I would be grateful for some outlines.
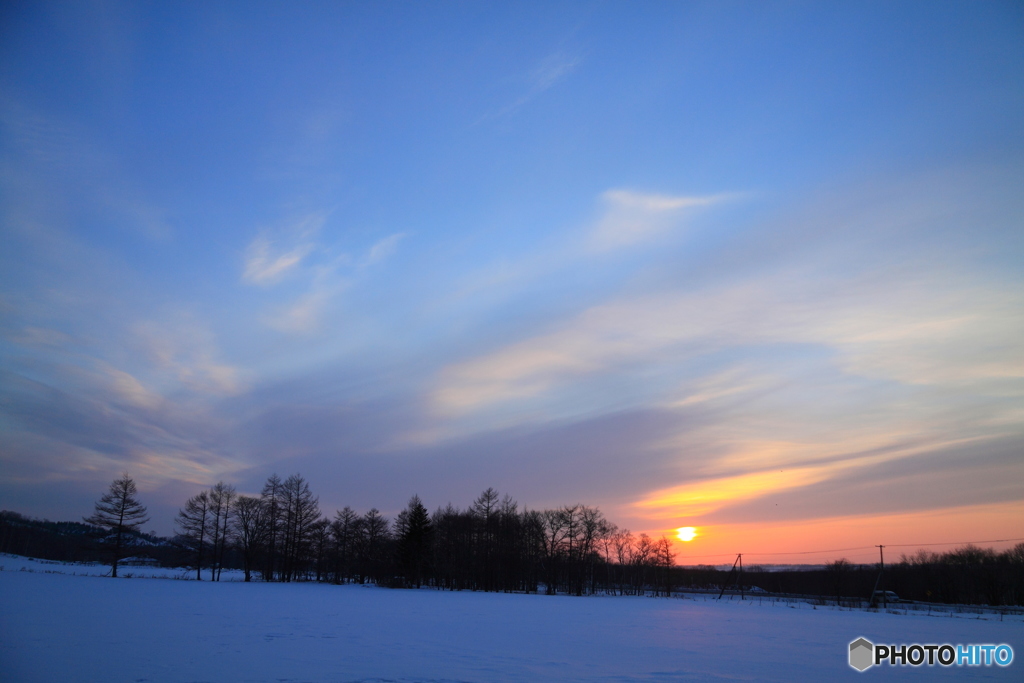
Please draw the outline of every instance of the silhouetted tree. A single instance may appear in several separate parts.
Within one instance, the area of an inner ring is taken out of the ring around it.
[[[332,553],[331,548],[332,539],[329,520],[325,518],[319,518],[311,525],[310,533],[315,574],[315,579],[318,583],[331,574],[328,569],[329,559]]]
[[[543,512],[536,510],[525,510],[521,515],[520,528],[524,567],[523,571],[524,577],[523,590],[538,591],[545,556],[546,540],[544,517]]]
[[[292,581],[305,571],[309,562],[313,536],[313,526],[320,516],[318,500],[311,492],[308,484],[300,475],[296,474],[289,477],[281,486],[281,499],[283,515],[282,554],[283,562],[279,577],[283,581]]]
[[[389,520],[381,515],[377,508],[372,508],[363,518],[359,528],[359,541],[360,583],[364,583],[367,578],[379,583],[383,577],[383,570],[386,564],[386,550],[390,537],[390,529]]]
[[[666,597],[670,597],[673,586],[672,579],[673,575],[671,569],[674,563],[675,555],[672,551],[671,541],[663,535],[656,544],[655,549],[655,560],[656,566],[660,568],[661,578],[660,584],[664,591]]]
[[[261,571],[264,581],[272,581],[278,566],[278,560],[277,556],[279,551],[282,521],[282,483],[280,477],[275,473],[269,477],[261,492],[261,501],[264,508],[266,535],[266,551],[264,567]]]
[[[219,580],[222,568],[224,554],[227,545],[230,527],[229,522],[232,510],[232,502],[236,494],[234,487],[228,485],[221,481],[212,488],[208,495],[210,512],[212,516],[212,528],[211,541],[212,545],[211,572],[211,580]]]
[[[579,529],[577,545],[578,549],[578,563],[580,574],[577,586],[577,594],[587,591],[592,594],[596,591],[597,569],[603,562],[600,552],[600,548],[603,541],[611,532],[612,525],[606,520],[598,508],[579,505]]]
[[[432,562],[438,587],[452,590],[458,590],[475,587],[472,582],[474,517],[468,512],[463,512],[450,503],[444,508],[440,508],[434,512],[431,522],[434,529],[433,558]]]
[[[516,591],[526,590],[528,581],[525,553],[526,549],[521,516],[518,511],[518,503],[507,493],[502,499],[496,513],[495,549],[496,579],[495,590]]]
[[[266,538],[267,516],[264,507],[258,498],[247,496],[240,496],[234,501],[232,519],[235,539],[243,561],[244,579],[247,582],[251,581],[251,573],[255,565],[257,556]]]
[[[1017,544],[1012,548],[1004,552],[1003,558],[1009,569],[1008,593],[1005,604],[1024,605],[1024,542]]]
[[[483,584],[478,586],[484,590],[495,590],[494,572],[495,560],[494,562],[496,528],[499,493],[489,486],[472,504],[470,511],[476,519],[476,555],[479,567],[478,572]]]
[[[362,519],[347,505],[343,510],[337,511],[330,528],[333,540],[334,561],[333,582],[338,583],[350,581],[353,577],[361,532]]]
[[[637,594],[644,593],[652,578],[650,568],[656,564],[656,553],[655,544],[646,533],[641,533],[634,545],[631,552],[632,568],[634,572],[633,579],[634,588]]]
[[[565,550],[568,531],[565,516],[562,510],[547,510],[542,513],[544,528],[543,562],[544,570],[545,592],[550,595],[556,594],[566,554]]]
[[[114,543],[111,549],[111,575],[116,578],[118,562],[124,557],[125,534],[137,531],[140,526],[148,521],[147,510],[136,498],[138,487],[126,471],[119,479],[115,479],[111,484],[108,492],[97,501],[93,515],[84,519],[87,523],[104,528],[114,536]]]
[[[433,530],[428,512],[417,495],[414,495],[410,500],[406,509],[399,514],[395,523],[395,534],[398,544],[398,564],[407,585],[421,586],[429,568],[430,552],[433,539]]]
[[[179,537],[183,540],[183,544],[195,554],[196,576],[197,580],[201,580],[201,571],[204,547],[212,526],[209,492],[203,491],[187,500],[184,508],[180,509],[175,521],[179,531]]]

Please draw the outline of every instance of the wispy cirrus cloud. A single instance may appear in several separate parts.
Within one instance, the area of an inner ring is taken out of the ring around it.
[[[187,480],[208,482],[244,466],[244,460],[223,447],[223,438],[229,423],[212,409],[224,395],[224,377],[218,377],[225,365],[184,367],[183,359],[151,358],[150,362],[129,370],[92,356],[78,353],[44,363],[34,363],[29,370],[16,366],[0,378],[0,395],[11,449],[0,457],[6,467],[21,468],[27,454],[36,453],[33,468],[36,480],[50,480],[122,470],[127,466],[152,481],[188,475]],[[222,386],[211,388],[211,382],[217,382]]]
[[[613,188],[602,193],[594,199],[599,208],[597,217],[580,228],[568,231],[551,239],[518,258],[487,262],[484,266],[469,273],[452,294],[452,301],[463,301],[471,297],[510,293],[552,278],[558,273],[575,268],[593,269],[595,257],[612,258],[630,248],[667,241],[670,236],[684,234],[686,220],[702,207],[711,207],[741,198],[745,193],[725,192],[708,195],[670,195]]]
[[[552,87],[560,81],[572,74],[581,63],[583,58],[579,55],[559,51],[549,55],[540,62],[530,75],[534,92],[541,92]]]
[[[293,280],[300,281],[304,291],[286,304],[275,306],[261,318],[268,327],[284,333],[306,335],[320,330],[334,300],[370,269],[379,266],[393,256],[407,233],[397,232],[380,239],[370,245],[358,259],[312,239],[323,223],[323,213],[305,221],[307,227],[301,233],[302,240],[287,251],[273,251],[267,238],[263,236],[257,237],[250,245],[244,279],[260,284],[275,284],[289,274]]]
[[[592,230],[589,236],[588,247],[593,251],[607,251],[631,246],[652,240],[677,227],[683,220],[688,210],[714,205],[738,197],[734,192],[703,196],[677,196],[645,193],[622,189],[613,189],[601,195],[606,207],[605,213]]]
[[[315,240],[330,215],[326,212],[313,212],[274,232],[277,237],[271,237],[269,231],[264,231],[252,240],[245,251],[242,281],[250,284],[264,286],[275,284],[283,279],[287,275],[299,269],[305,259],[316,250],[322,249]]]
[[[313,250],[313,244],[302,244],[284,252],[274,251],[274,243],[265,236],[260,236],[252,241],[246,251],[244,271],[241,278],[249,284],[268,285],[277,282],[289,272],[297,268],[305,257]]]
[[[484,116],[481,120],[504,117],[514,113],[546,91],[550,89],[567,78],[579,67],[583,60],[581,55],[562,51],[556,51],[543,58],[538,64],[523,77],[526,92],[492,115]]]
[[[399,232],[386,237],[373,244],[368,251],[362,262],[364,266],[374,265],[383,261],[390,257],[397,249],[399,242],[406,237],[406,232]]]
[[[685,363],[706,353],[754,345],[811,344],[833,350],[842,369],[860,375],[921,384],[996,381],[1024,376],[1024,352],[1014,338],[1024,322],[1024,297],[994,284],[988,288],[975,282],[953,284],[947,276],[937,273],[928,285],[933,295],[922,299],[918,288],[902,286],[897,280],[864,282],[848,287],[841,296],[810,297],[789,272],[700,292],[670,292],[619,300],[592,307],[550,333],[521,341],[446,369],[432,398],[441,413],[457,414],[554,391],[588,375],[610,372],[633,364]]]
[[[153,409],[159,407],[164,401],[163,397],[146,386],[136,377],[128,372],[101,362],[101,371],[106,377],[110,388],[116,397],[132,406],[147,409]]]

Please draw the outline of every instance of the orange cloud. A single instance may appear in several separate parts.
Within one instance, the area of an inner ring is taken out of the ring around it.
[[[672,519],[698,516],[710,513],[725,504],[758,497],[770,492],[810,485],[825,480],[829,475],[828,469],[821,467],[806,467],[796,469],[753,473],[698,482],[656,491],[634,505],[649,519]]]

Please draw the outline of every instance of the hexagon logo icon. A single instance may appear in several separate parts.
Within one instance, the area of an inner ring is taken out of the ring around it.
[[[864,638],[861,637],[849,644],[849,665],[859,671],[862,672],[873,665],[873,653],[874,647],[872,643]]]

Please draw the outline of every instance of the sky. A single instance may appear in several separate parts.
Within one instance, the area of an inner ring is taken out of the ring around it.
[[[221,480],[254,494],[270,474],[305,476],[328,516],[343,505],[395,515],[415,493],[430,507],[468,504],[489,486],[534,510],[579,502],[597,506],[620,527],[657,536],[691,525],[697,538],[674,545],[679,563],[726,561],[741,551],[746,562],[872,561],[883,543],[891,553],[1024,536],[1024,6],[1014,2],[703,3],[607,2],[272,3],[6,2],[0,13],[0,507],[50,519],[80,519],[121,471],[134,477],[156,533],[172,534],[174,514],[189,496]]]

